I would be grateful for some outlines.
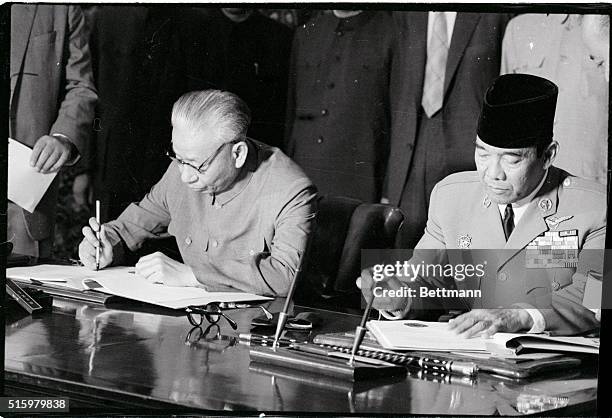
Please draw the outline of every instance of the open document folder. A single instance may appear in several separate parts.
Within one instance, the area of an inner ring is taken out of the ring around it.
[[[448,328],[448,323],[440,322],[429,322],[413,320],[402,320],[398,321],[368,321],[367,328],[384,348],[394,350],[414,350],[418,351],[477,352],[490,353],[503,356],[510,356],[533,352],[569,352],[593,354],[599,354],[599,339],[582,337],[553,337],[541,334],[496,333],[489,339],[480,337],[466,338],[459,336]]]
[[[33,150],[13,139],[9,138],[8,142],[8,182],[7,195],[8,199],[29,212],[32,213],[46,192],[57,173],[41,174],[35,168],[30,166],[30,158]]]
[[[197,306],[215,302],[237,302],[270,300],[271,298],[243,292],[209,292],[201,288],[187,287],[177,287],[151,283],[144,278],[135,274],[133,267],[111,267],[96,272],[81,266],[59,265],[39,265],[27,267],[15,267],[6,269],[6,277],[16,280],[28,282],[36,282],[78,290],[93,290],[125,298],[175,309],[182,308],[193,305]]]

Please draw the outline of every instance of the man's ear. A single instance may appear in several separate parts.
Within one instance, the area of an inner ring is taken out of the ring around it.
[[[232,147],[232,158],[234,159],[236,168],[241,168],[245,164],[248,153],[248,147],[245,141],[241,141],[237,143]]]
[[[559,149],[560,146],[558,142],[553,140],[546,149],[544,153],[545,162],[544,167],[546,169],[550,168],[552,165],[558,153]]]

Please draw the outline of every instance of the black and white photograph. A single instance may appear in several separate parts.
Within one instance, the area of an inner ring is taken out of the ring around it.
[[[0,5],[0,66],[6,147],[2,148],[0,247],[4,277],[0,415],[33,415],[346,416],[398,415],[473,416],[503,415],[605,416],[612,413],[606,402],[606,351],[610,351],[611,255],[605,252],[609,201],[609,116],[610,4],[538,3],[84,3],[17,2]]]

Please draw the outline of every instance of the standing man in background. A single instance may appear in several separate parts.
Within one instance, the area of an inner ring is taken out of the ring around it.
[[[605,185],[607,177],[608,116],[609,88],[604,72],[598,67],[598,63],[589,58],[589,51],[582,38],[583,25],[593,21],[586,15],[559,14],[526,14],[515,17],[509,22],[503,43],[502,66],[501,73],[525,73],[547,78],[560,87],[554,131],[554,135],[560,146],[556,164],[576,176],[597,181]]]
[[[368,202],[379,202],[381,195],[382,182],[388,154],[390,113],[389,92],[389,79],[395,48],[395,32],[391,15],[384,11],[335,10],[331,13],[323,13],[297,29],[293,45],[287,108],[287,153],[303,168],[322,194],[342,195]]]
[[[511,15],[490,13],[430,12],[394,12],[399,31],[399,57],[394,61],[390,92],[392,112],[390,157],[383,192],[384,201],[400,207],[407,215],[400,236],[401,247],[412,249],[424,232],[431,191],[436,183],[452,172],[474,169],[472,148],[483,97],[488,86],[499,74],[503,33]]]
[[[288,70],[292,33],[289,27],[263,15],[253,8],[192,9],[190,14],[181,26],[181,47],[186,67],[187,90],[218,89],[234,93],[247,103],[252,113],[252,122],[248,132],[248,136],[272,146],[281,147],[283,139]]]
[[[596,67],[603,70],[606,82],[609,82],[609,51],[610,29],[610,15],[584,15],[582,25],[582,38],[587,50],[589,59],[594,62]]]
[[[63,166],[74,164],[78,159],[89,138],[97,95],[94,85],[84,19],[80,7],[71,5],[13,4],[11,8],[10,82],[10,137],[34,149],[30,164],[42,173],[58,172]],[[14,252],[39,257],[50,257],[52,253],[58,181],[56,177],[32,214],[8,201],[8,220],[7,239],[13,243]]]
[[[111,6],[103,5],[93,15],[90,40],[95,78],[100,96],[95,123],[96,139],[90,163],[95,187],[95,195],[102,201],[101,214],[103,219],[116,218],[130,203],[139,201],[162,176],[169,165],[165,153],[170,144],[171,128],[169,116],[174,102],[184,91],[184,80],[180,62],[177,17],[184,8],[156,6]]]

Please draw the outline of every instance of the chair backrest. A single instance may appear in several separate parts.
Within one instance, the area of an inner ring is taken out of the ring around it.
[[[355,282],[361,271],[361,249],[390,249],[394,247],[398,230],[404,218],[403,213],[398,208],[382,204],[370,204],[364,203],[357,207],[352,216],[341,257],[334,288],[338,292],[358,291]]]
[[[318,200],[317,216],[313,233],[311,237],[307,257],[304,263],[300,280],[300,285],[296,294],[299,301],[306,294],[326,295],[333,293],[335,280],[338,272],[347,234],[350,226],[353,212],[362,203],[358,200],[337,196],[320,196]]]
[[[359,307],[359,298],[343,298],[348,294],[359,294],[355,281],[361,270],[361,249],[376,249],[393,248],[398,229],[404,217],[400,210],[388,205],[363,203],[354,199],[337,196],[324,196],[319,198],[317,220],[310,246],[296,294],[296,303],[321,307],[327,299],[331,304],[327,308],[342,307]]]

